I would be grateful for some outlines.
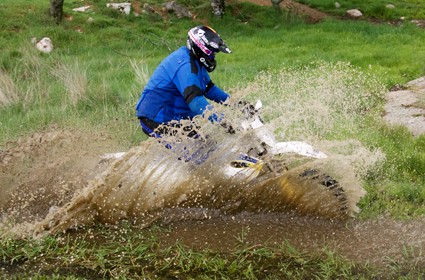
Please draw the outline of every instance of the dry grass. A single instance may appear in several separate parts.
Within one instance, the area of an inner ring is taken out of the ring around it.
[[[75,107],[79,101],[85,99],[88,86],[87,67],[83,65],[77,61],[72,64],[68,64],[62,63],[58,65],[58,67],[51,70],[54,76],[56,76],[64,87],[67,93],[64,100],[64,105],[65,107],[69,105]]]
[[[149,72],[147,64],[143,61],[140,61],[138,62],[134,60],[131,60],[130,63],[134,72],[136,77],[136,81],[138,81],[138,88],[143,88],[147,83],[149,79],[151,74]]]
[[[2,71],[0,71],[0,107],[6,107],[18,101],[19,99],[19,92],[15,85],[15,84],[12,78],[6,73]]]

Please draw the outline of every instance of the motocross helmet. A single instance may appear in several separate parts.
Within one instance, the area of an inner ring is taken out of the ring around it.
[[[189,30],[188,34],[187,45],[188,49],[192,52],[196,59],[205,67],[208,72],[211,72],[215,69],[216,65],[215,55],[220,51],[224,53],[231,53],[231,51],[224,42],[216,31],[209,27],[205,26],[198,26]]]

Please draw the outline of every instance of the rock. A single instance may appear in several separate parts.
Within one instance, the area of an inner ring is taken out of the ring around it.
[[[91,9],[91,7],[89,4],[88,6],[84,6],[72,9],[72,11],[79,12],[85,12]]]
[[[404,87],[400,90],[388,92],[386,96],[385,113],[384,120],[393,125],[399,125],[404,126],[416,137],[425,133],[425,108],[419,105],[418,101],[422,100],[425,95],[425,77],[421,77],[406,84],[407,87]]]
[[[424,89],[425,91],[425,77],[420,77],[420,78],[413,80],[407,83],[407,85],[409,88],[418,89]]]
[[[391,4],[387,4],[386,7],[388,9],[394,9],[395,7],[395,5]]]
[[[154,8],[150,5],[151,4],[146,3],[143,6],[143,8],[142,12],[146,14],[154,14],[155,12]]]
[[[190,18],[194,17],[193,16],[188,9],[181,5],[175,2],[177,1],[172,1],[164,4],[165,9],[170,13],[172,12],[176,13],[177,17],[180,18],[185,17]]]
[[[425,20],[418,20],[414,19],[416,20],[414,20],[409,21],[418,27],[425,28]]]
[[[346,13],[347,16],[353,18],[359,18],[363,16],[363,15],[360,10],[356,9],[349,9],[351,10],[347,10]]]
[[[335,2],[335,8],[338,9],[342,6],[341,5],[339,2]]]
[[[40,51],[45,53],[49,53],[53,50],[53,46],[51,38],[45,37],[40,40],[41,41],[36,42],[36,48]],[[32,42],[36,41],[35,37],[34,39],[33,37]]]
[[[126,3],[107,3],[106,6],[110,8],[115,9],[124,13],[128,15],[130,14],[131,10],[131,3],[124,2]]]

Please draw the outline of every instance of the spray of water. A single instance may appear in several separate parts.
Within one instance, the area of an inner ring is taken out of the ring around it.
[[[251,84],[235,91],[234,100],[260,99],[265,103],[262,112],[267,130],[275,132],[281,141],[308,141],[319,147],[329,157],[316,159],[294,154],[275,155],[268,153],[263,141],[252,129],[241,129],[240,121],[247,118],[235,103],[215,107],[215,112],[223,113],[226,121],[234,126],[237,133],[229,134],[219,125],[210,123],[207,118],[195,118],[189,125],[196,131],[197,137],[187,137],[191,130],[180,128],[159,140],[151,139],[128,151],[122,156],[111,162],[105,170],[87,183],[84,188],[78,188],[68,202],[52,207],[45,216],[34,220],[29,219],[12,227],[12,231],[28,234],[51,233],[94,222],[113,223],[125,219],[142,226],[147,226],[156,221],[209,218],[214,216],[244,213],[263,213],[293,211],[310,215],[338,218],[346,218],[358,212],[357,203],[365,193],[361,185],[362,174],[384,159],[378,151],[370,151],[354,140],[342,141],[324,141],[325,136],[335,132],[337,128],[354,126],[360,115],[371,112],[379,98],[379,86],[374,81],[366,83],[366,78],[346,64],[331,65],[327,64],[312,68],[284,70],[274,73],[263,73]],[[262,159],[246,167],[238,161],[245,153]],[[13,216],[10,210],[3,218]],[[35,199],[29,203],[38,203]]]
[[[361,71],[348,63],[339,62],[335,64],[318,62],[314,62],[309,66],[298,68],[286,68],[273,72],[269,71],[262,73],[249,85],[238,90],[237,95],[247,98],[252,101],[260,98],[264,105],[262,112],[263,119],[275,129],[276,137],[281,140],[296,139],[312,143],[320,139],[325,139],[338,133],[342,130],[352,130],[358,127],[365,115],[377,114],[385,96],[386,90],[383,84],[375,77]]]

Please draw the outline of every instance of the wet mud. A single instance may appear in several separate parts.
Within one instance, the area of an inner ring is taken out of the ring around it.
[[[395,264],[408,266],[414,263],[418,267],[425,265],[425,259],[422,253],[425,238],[422,233],[425,229],[425,223],[424,219],[411,221],[396,221],[384,218],[379,218],[375,220],[361,221],[355,219],[344,221],[319,217],[300,215],[295,212],[288,213],[253,215],[242,215],[198,221],[184,221],[170,224],[170,230],[160,238],[165,246],[174,244],[177,240],[182,244],[194,249],[205,248],[225,252],[238,246],[243,242],[254,247],[266,245],[272,247],[278,247],[287,244],[302,252],[321,252],[325,249],[338,254],[347,259],[358,263],[371,265],[383,268]]]

